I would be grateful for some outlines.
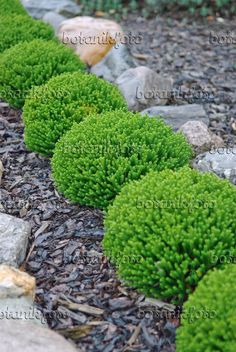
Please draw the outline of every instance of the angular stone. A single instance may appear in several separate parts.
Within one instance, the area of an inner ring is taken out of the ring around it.
[[[90,72],[110,82],[114,82],[121,74],[130,68],[137,66],[130,54],[127,46],[123,44],[120,44],[113,47],[108,53],[100,62],[93,66],[92,66]]]
[[[224,141],[219,137],[211,132],[208,128],[206,124],[200,121],[189,121],[180,127],[180,129],[186,137],[187,141],[192,145],[196,153],[202,153],[206,151],[211,149],[212,147],[216,148],[225,146],[224,145]]]
[[[81,12],[81,8],[78,4],[77,5],[75,0],[25,0],[21,0],[21,1],[23,5],[31,16],[37,19],[42,19],[46,13],[52,11],[62,15],[66,17],[73,17],[80,14]]]
[[[203,122],[208,126],[209,124],[209,119],[205,110],[202,105],[198,104],[186,104],[188,105],[174,106],[161,106],[163,107],[155,106],[142,111],[142,114],[147,114],[151,117],[161,116],[167,124],[171,125],[174,129],[178,129],[186,122],[190,120],[195,120]]]
[[[68,45],[73,48],[83,61],[90,66],[94,65],[101,61],[117,42],[121,40],[123,36],[123,32],[121,27],[115,22],[107,19],[95,18],[87,16],[80,16],[74,18],[63,21],[59,28],[58,35],[60,39],[64,44]]]
[[[236,185],[236,146],[231,148],[220,148],[212,149],[211,151],[197,156],[193,163],[193,167],[203,172],[212,172],[219,176],[219,177],[228,179],[231,182]]]
[[[140,66],[138,67],[129,69],[124,72],[117,78],[116,83],[124,96],[127,102],[129,109],[135,111],[140,111],[148,107],[155,105],[164,105],[168,102],[168,98],[172,89],[173,83],[172,79],[163,77],[159,75],[154,71],[144,66]]]
[[[28,239],[30,234],[31,229],[29,223],[15,217],[2,213],[0,213],[0,264],[5,263],[17,267],[21,265],[25,258],[28,243]]]
[[[35,279],[26,273],[14,268],[7,265],[2,264],[0,267],[0,299],[18,298],[23,297],[27,298],[33,302],[35,294]]]
[[[20,352],[76,352],[77,350],[73,345],[60,335],[46,328],[29,322],[9,320],[3,319],[5,320],[0,321],[0,330],[1,352],[13,352],[11,351]]]

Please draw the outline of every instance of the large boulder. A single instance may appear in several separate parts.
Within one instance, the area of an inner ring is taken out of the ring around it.
[[[63,21],[60,26],[58,33],[59,38],[64,44],[68,45],[73,48],[83,61],[90,66],[94,65],[101,61],[117,42],[120,42],[123,36],[123,31],[119,24],[113,21],[105,19],[89,17],[90,16],[80,16],[74,18]]]
[[[140,111],[148,107],[155,105],[164,105],[167,103],[171,90],[172,90],[173,82],[171,78],[166,78],[159,75],[154,71],[144,66],[140,66],[138,67],[129,69],[124,72],[117,78],[116,83],[124,96],[127,102],[129,109],[135,111]]]

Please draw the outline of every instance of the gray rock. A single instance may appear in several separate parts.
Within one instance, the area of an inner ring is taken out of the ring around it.
[[[193,167],[203,172],[212,172],[219,176],[219,177],[228,179],[231,182],[236,185],[236,147],[232,148],[219,148],[213,149],[209,152],[200,155],[195,159],[193,163]]]
[[[197,154],[202,153],[209,150],[213,147],[216,148],[225,146],[224,145],[224,141],[219,137],[211,132],[208,128],[206,124],[200,121],[189,121],[180,127],[180,129],[186,137],[187,141],[192,145],[194,149]]]
[[[163,77],[159,75],[154,71],[144,66],[139,66],[135,68],[131,68],[127,70],[120,75],[116,81],[116,83],[126,100],[128,105],[129,109],[135,111],[140,111],[148,107],[155,105],[164,105],[168,102],[168,98],[172,89],[173,83],[172,79]]]
[[[4,170],[3,165],[0,159],[0,184],[1,186],[1,182],[3,173]]]
[[[25,258],[28,241],[31,229],[29,223],[22,220],[6,214],[0,212],[0,264],[5,263],[17,267],[21,265]]]
[[[127,47],[123,44],[119,44],[119,45],[113,47],[103,59],[97,64],[91,67],[91,73],[93,73],[99,77],[101,77],[108,81],[113,82],[125,71],[130,68],[137,66],[135,62],[132,58]]]
[[[161,116],[167,124],[171,125],[174,129],[178,129],[185,123],[190,120],[192,121],[195,120],[203,122],[208,126],[209,124],[209,119],[205,110],[202,105],[198,104],[186,104],[188,105],[176,106],[155,106],[144,110],[141,114],[147,114],[151,117]]]
[[[61,23],[67,18],[55,12],[51,11],[49,12],[47,12],[43,17],[43,21],[49,24],[54,28],[55,32],[56,33],[57,33]]]
[[[48,329],[29,322],[9,320],[3,319],[5,320],[0,321],[0,330],[1,352],[13,352],[11,351],[20,352],[76,352],[77,350],[73,345],[60,335]]]
[[[0,302],[0,320],[16,320],[34,323],[42,326],[47,327],[47,323],[46,319],[43,315],[33,304],[33,302],[30,302],[28,297],[20,297],[16,298],[11,298],[1,299]]]
[[[11,107],[10,106],[8,103],[4,102],[0,102],[0,108],[3,109]]]
[[[81,12],[81,7],[73,0],[21,0],[21,1],[23,5],[31,16],[37,19],[42,19],[45,15],[47,13],[52,11],[64,16],[68,18],[73,17],[80,14]]]

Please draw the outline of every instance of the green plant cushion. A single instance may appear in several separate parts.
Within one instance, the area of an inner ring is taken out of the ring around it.
[[[109,209],[105,221],[105,236],[103,244],[106,253],[117,266],[120,275],[129,285],[150,296],[169,301],[176,304],[181,304],[195,288],[199,282],[209,269],[221,265],[215,258],[230,251],[234,251],[236,242],[236,187],[225,180],[220,179],[213,174],[202,174],[188,168],[183,168],[178,171],[165,170],[159,173],[151,172],[139,181],[131,183],[124,187]],[[122,257],[132,257],[128,264]],[[131,260],[136,257],[140,260]]]
[[[20,15],[14,14],[3,16],[0,13],[0,53],[9,48],[19,43],[24,42],[29,42],[35,39],[42,39],[49,40],[54,38],[54,30],[47,24],[41,21],[37,20],[25,15]]]
[[[15,14],[25,15],[29,17],[26,11],[20,1],[21,0],[0,0],[0,17],[3,16],[5,16]]]
[[[236,264],[227,264],[223,270],[214,270],[208,273],[199,284],[194,293],[189,296],[189,300],[185,303],[181,321],[181,325],[177,332],[177,352],[214,352],[218,351],[227,352],[232,352],[236,351]]]
[[[116,110],[89,117],[79,124],[73,125],[72,129],[63,136],[56,145],[54,155],[52,159],[53,176],[58,189],[74,202],[101,208],[106,208],[113,200],[127,182],[138,179],[152,169],[159,171],[165,168],[177,169],[188,163],[192,152],[190,147],[181,133],[175,134],[169,126],[159,119],[154,119],[147,116],[142,116],[138,113],[134,113]]]
[[[4,51],[0,56],[0,97],[9,103],[14,107],[18,108],[22,108],[26,97],[32,87],[41,85],[46,82],[52,77],[65,72],[85,71],[85,66],[74,52],[70,49],[54,41],[45,41],[40,39],[36,39],[28,43],[26,42],[18,44]],[[37,99],[36,94],[31,99]]]
[[[117,87],[91,74],[84,74],[79,71],[74,73],[67,73],[53,78],[44,85],[32,90],[25,102],[23,113],[23,117],[25,125],[25,142],[28,148],[47,156],[52,155],[55,144],[60,137],[69,130],[74,122],[80,122],[91,113],[100,113],[120,108],[127,109],[126,103]],[[35,95],[38,99],[33,99]]]

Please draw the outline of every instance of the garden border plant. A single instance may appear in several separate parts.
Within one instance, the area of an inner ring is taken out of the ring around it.
[[[176,342],[177,352],[203,352],[207,351],[212,352],[216,351],[233,352],[236,350],[236,300],[236,266],[233,264],[228,264],[221,270],[213,270],[206,274],[196,289],[194,293],[190,295],[188,300],[184,305],[181,321],[181,325],[177,331],[177,337]]]
[[[21,3],[20,0],[0,0],[0,17],[2,17],[8,15],[17,14],[24,15],[28,17],[30,17],[27,13],[25,9]]]
[[[0,96],[14,107],[19,108],[23,107],[25,99],[31,88],[44,84],[52,77],[65,72],[85,71],[85,65],[73,51],[73,50],[55,41],[47,41],[40,39],[36,39],[32,41],[20,43],[4,51],[0,56]]]
[[[14,14],[6,16],[0,16],[0,53],[9,48],[21,42],[30,42],[35,39],[39,39],[52,40],[54,37],[56,41],[53,28],[49,25],[39,20],[35,20],[29,16]]]
[[[130,285],[145,294],[177,304],[183,303],[209,269],[222,264],[212,259],[229,252],[235,253],[236,237],[235,239],[236,227],[236,188],[226,180],[219,179],[216,175],[208,173],[203,174],[189,168],[183,168],[175,172],[171,170],[165,170],[159,173],[151,172],[140,180],[129,184],[123,188],[113,203],[109,208],[105,220],[105,234],[103,242],[103,246],[113,262],[117,265],[120,276]],[[127,263],[122,260],[122,256],[128,256],[132,253],[133,257],[143,257],[140,261]]]
[[[29,149],[38,152],[43,155],[52,156],[55,145],[59,138],[69,130],[74,122],[80,122],[91,113],[95,114],[99,114],[103,112],[118,109],[122,109],[127,110],[127,105],[125,100],[116,86],[92,74],[76,72],[74,73],[68,73],[60,75],[51,79],[44,85],[39,86],[32,90],[26,99],[23,111],[23,119],[25,126],[25,143]]]
[[[146,115],[142,116],[142,114],[116,110],[97,115],[91,115],[79,124],[75,124],[56,144],[52,161],[53,178],[60,192],[72,201],[84,205],[88,205],[100,208],[106,208],[113,200],[127,182],[138,179],[151,170],[161,171],[165,168],[177,169],[189,163],[193,151],[182,133],[176,133],[160,119],[152,119]]]

